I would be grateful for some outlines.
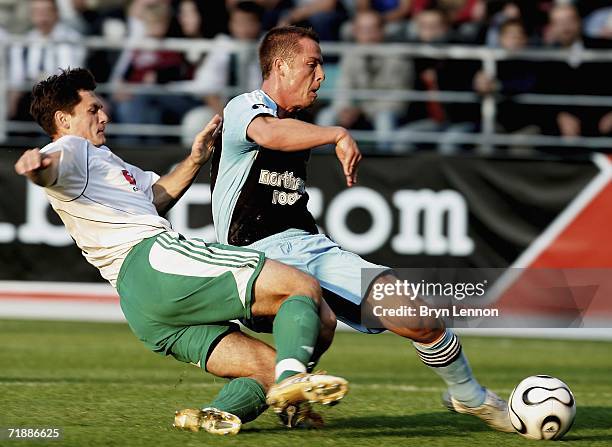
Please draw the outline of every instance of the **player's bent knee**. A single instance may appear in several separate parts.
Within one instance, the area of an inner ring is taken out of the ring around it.
[[[295,284],[291,291],[289,295],[292,296],[305,296],[311,299],[318,308],[321,302],[322,293],[320,285],[318,281],[313,277],[307,274],[302,274],[297,284]]]
[[[309,276],[306,286],[308,292],[307,296],[309,296],[315,303],[319,307],[321,302],[322,296],[322,291],[318,280],[313,277]]]

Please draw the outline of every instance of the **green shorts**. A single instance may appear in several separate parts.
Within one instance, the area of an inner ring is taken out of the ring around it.
[[[133,332],[150,349],[163,355],[172,355],[180,361],[193,363],[205,368],[207,359],[215,345],[223,336],[238,328],[230,320],[251,318],[251,305],[254,282],[263,267],[265,258],[263,253],[249,249],[218,244],[210,244],[198,239],[186,239],[175,233],[166,232],[144,240],[131,249],[121,268],[117,282],[117,287],[123,312]]]

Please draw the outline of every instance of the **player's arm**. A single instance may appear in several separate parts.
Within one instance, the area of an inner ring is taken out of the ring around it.
[[[221,128],[221,119],[219,115],[215,115],[200,133],[198,133],[193,142],[190,154],[169,173],[159,178],[157,182],[152,185],[153,195],[153,202],[157,210],[160,215],[165,215],[180,198],[193,182],[201,168],[209,159],[214,149],[214,142]]]
[[[259,145],[268,149],[291,152],[310,149],[316,147],[331,144],[336,145],[336,154],[341,163],[349,187],[356,183],[358,165],[362,157],[358,147],[355,141],[347,130],[341,127],[335,126],[324,127],[289,118],[283,119],[265,115],[254,118],[247,128],[247,136]]]
[[[36,184],[43,187],[51,186],[57,181],[58,175],[58,169],[61,152],[59,151],[48,154],[41,153],[39,147],[25,151],[17,161],[14,166],[16,173],[26,177]]]

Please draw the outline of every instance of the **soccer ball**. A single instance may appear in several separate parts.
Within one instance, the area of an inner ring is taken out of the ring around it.
[[[527,438],[541,440],[556,440],[561,438],[571,427],[575,417],[576,409],[574,396],[569,388],[562,380],[546,375],[538,375],[526,378],[517,385],[510,395],[508,410],[511,423],[518,433]]]

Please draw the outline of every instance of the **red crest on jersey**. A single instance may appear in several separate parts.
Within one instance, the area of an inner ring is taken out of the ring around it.
[[[122,173],[125,179],[132,185],[136,185],[136,181],[129,171],[125,170],[122,170]]]

